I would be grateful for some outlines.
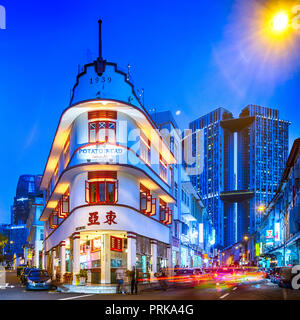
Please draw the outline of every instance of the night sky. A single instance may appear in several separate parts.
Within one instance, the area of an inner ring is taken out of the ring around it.
[[[0,4],[6,7],[7,29],[0,31],[0,104],[1,108],[0,127],[2,140],[1,148],[0,222],[10,222],[10,210],[20,174],[42,174],[61,113],[69,104],[71,89],[75,83],[78,67],[96,59],[98,50],[98,18],[103,19],[103,57],[109,61],[116,62],[121,69],[126,71],[130,62],[132,78],[136,88],[144,88],[146,109],[181,111],[180,116],[174,117],[182,128],[187,128],[189,122],[222,105],[238,116],[241,109],[250,103],[279,109],[281,118],[291,121],[290,132],[290,147],[294,139],[300,136],[299,118],[300,114],[299,102],[300,66],[299,51],[300,31],[288,35],[285,43],[276,44],[278,51],[274,49],[274,43],[262,44],[259,39],[261,34],[260,23],[262,9],[268,11],[274,7],[272,1],[259,1],[261,7],[254,1],[217,0],[213,1],[141,0],[137,1],[129,0],[83,0],[54,0],[32,1],[0,0]]]

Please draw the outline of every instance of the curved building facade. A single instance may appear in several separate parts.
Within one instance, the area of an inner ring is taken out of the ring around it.
[[[116,64],[105,61],[100,57],[93,63],[86,65],[83,72],[78,75],[70,106],[62,113],[41,182],[41,188],[45,194],[45,207],[40,219],[45,222],[44,259],[44,267],[63,281],[74,280],[82,268],[88,270],[88,281],[92,283],[115,283],[115,269],[119,267],[130,270],[135,265],[144,277],[148,277],[155,273],[157,268],[171,266],[172,254],[170,244],[173,216],[171,207],[175,200],[170,190],[170,173],[169,166],[176,161],[146,110],[140,103],[126,74],[118,70]]]

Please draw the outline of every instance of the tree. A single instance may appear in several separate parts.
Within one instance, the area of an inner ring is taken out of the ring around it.
[[[4,248],[8,241],[8,237],[0,233],[0,262],[3,262],[4,260],[3,252],[3,248]]]

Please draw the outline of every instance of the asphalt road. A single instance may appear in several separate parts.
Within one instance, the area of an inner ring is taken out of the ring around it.
[[[254,282],[248,282],[226,285],[221,283],[208,285],[206,284],[192,288],[171,288],[166,291],[158,290],[154,290],[142,292],[137,295],[125,295],[111,294],[101,295],[103,294],[62,293],[54,291],[27,291],[20,285],[15,272],[9,271],[6,274],[6,283],[9,285],[4,289],[0,289],[0,300],[300,300],[300,290],[283,289],[272,283],[266,279]]]

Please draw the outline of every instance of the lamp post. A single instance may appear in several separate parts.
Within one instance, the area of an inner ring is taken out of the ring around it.
[[[289,18],[288,14],[284,11],[280,11],[274,14],[272,21],[272,29],[274,32],[281,33],[287,30],[287,29],[289,25]]]
[[[248,264],[248,241],[249,237],[246,235],[244,236],[245,246],[245,263],[247,261]]]

